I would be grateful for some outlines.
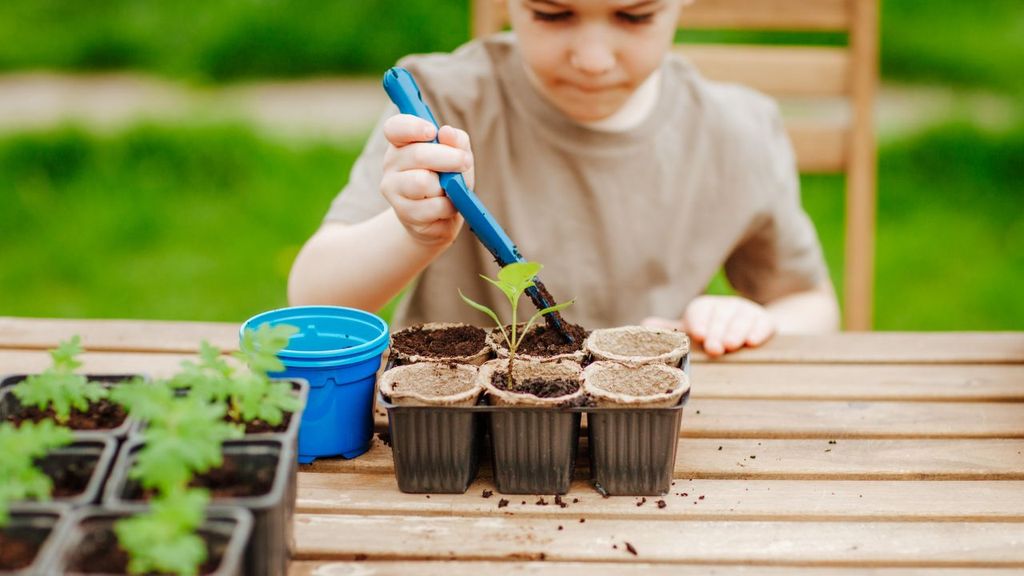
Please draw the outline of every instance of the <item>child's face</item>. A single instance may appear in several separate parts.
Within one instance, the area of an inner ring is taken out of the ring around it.
[[[537,80],[546,96],[569,117],[582,122],[603,119],[615,113],[660,64],[671,45],[677,25],[680,7],[689,0],[508,0],[508,9],[512,27],[516,34],[526,64]]]

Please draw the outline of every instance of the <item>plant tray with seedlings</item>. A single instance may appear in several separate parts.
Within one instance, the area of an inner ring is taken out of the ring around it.
[[[105,574],[149,573],[155,566],[141,563],[125,551],[123,542],[129,538],[138,539],[139,545],[149,547],[154,554],[167,558],[162,570],[183,573],[194,573],[217,576],[242,576],[251,573],[245,571],[243,555],[252,526],[252,517],[246,509],[206,507],[204,501],[198,506],[184,505],[178,508],[172,499],[152,507],[141,506],[114,508],[85,507],[74,512],[59,535],[55,555],[41,573],[50,574],[82,573]],[[182,546],[177,542],[159,538],[161,527],[181,523],[182,519],[193,528],[196,539]],[[189,560],[198,550],[203,559],[193,567]],[[134,530],[133,536],[125,536],[126,529]],[[183,563],[176,565],[175,558]]]
[[[684,333],[636,327],[587,331],[562,321],[572,342],[549,326],[534,325],[543,314],[557,312],[573,303],[559,304],[538,312],[523,325],[516,318],[518,300],[541,267],[534,263],[520,263],[503,267],[497,279],[485,278],[507,296],[512,310],[511,322],[503,323],[494,311],[462,296],[467,303],[489,316],[496,324],[486,339],[497,358],[478,365],[448,358],[441,362],[399,355],[405,363],[393,356],[380,379],[378,402],[388,412],[390,437],[399,489],[411,493],[463,493],[476,477],[484,431],[489,432],[495,487],[500,493],[565,494],[573,478],[582,414],[587,414],[591,474],[595,488],[603,494],[630,495],[666,494],[670,487],[683,408],[689,396],[688,364],[689,343]],[[418,327],[402,331],[416,333]]]
[[[23,422],[37,422],[51,420],[72,430],[77,438],[126,437],[133,424],[124,408],[110,398],[112,390],[127,382],[145,379],[140,375],[84,375],[73,372],[82,364],[77,358],[82,352],[79,336],[75,336],[51,351],[52,365],[41,373],[12,375],[0,380],[0,420],[19,425]]]
[[[0,573],[19,576],[26,575],[49,574],[44,568],[52,559],[63,525],[67,522],[70,511],[68,506],[35,504],[30,506],[14,506],[8,513],[5,521],[0,522]]]
[[[289,547],[292,538],[292,519],[294,515],[294,499],[290,497],[292,461],[296,460],[292,448],[279,439],[253,440],[225,440],[221,450],[221,464],[193,477],[188,487],[208,490],[212,506],[238,506],[249,510],[253,516],[252,534],[245,552],[245,574],[284,574],[287,570]],[[143,488],[142,484],[130,477],[129,471],[138,464],[140,452],[146,447],[140,439],[131,439],[124,447],[107,484],[104,504],[114,508],[130,504],[137,504],[152,498],[153,490]]]

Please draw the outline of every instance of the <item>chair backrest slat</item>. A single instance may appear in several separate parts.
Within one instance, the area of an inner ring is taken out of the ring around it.
[[[777,98],[798,97],[830,97],[847,96],[851,93],[850,51],[844,47],[798,46],[716,45],[678,45],[675,50],[695,64],[705,76],[715,80],[740,83],[754,88]]]
[[[851,0],[698,0],[682,10],[680,27],[698,29],[743,29],[821,31],[846,31],[852,26]]]

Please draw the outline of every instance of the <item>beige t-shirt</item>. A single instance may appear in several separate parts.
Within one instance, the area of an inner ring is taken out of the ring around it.
[[[411,56],[399,63],[413,73],[438,122],[465,129],[471,137],[476,167],[475,191],[527,259],[544,264],[540,277],[556,300],[578,299],[563,315],[589,329],[639,323],[646,315],[681,318],[688,301],[701,294],[723,263],[730,282],[742,294],[761,303],[816,286],[828,275],[814,227],[801,207],[795,161],[775,103],[748,88],[705,80],[686,61],[671,55],[663,62],[656,105],[641,123],[619,132],[583,127],[564,116],[531,85],[511,33],[469,43],[453,53]],[[456,289],[506,315],[509,306],[501,294],[477,275],[496,276],[497,264],[466,226],[452,246],[421,274],[395,313],[394,328],[427,321],[462,321],[484,326],[491,321],[462,302]],[[391,208],[379,192],[385,143],[379,123],[325,219],[356,224]],[[521,316],[535,311],[525,296]]]

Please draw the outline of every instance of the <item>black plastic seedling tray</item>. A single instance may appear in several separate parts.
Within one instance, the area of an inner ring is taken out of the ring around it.
[[[248,509],[253,515],[252,535],[246,548],[244,574],[286,575],[293,536],[292,529],[295,501],[291,496],[292,470],[296,455],[290,446],[280,439],[251,440],[242,439],[223,442],[224,459],[234,458],[254,475],[260,470],[269,468],[273,469],[273,481],[268,494],[247,497],[212,498],[211,503],[216,506],[238,506]],[[104,504],[113,507],[134,503],[140,490],[138,483],[128,478],[128,473],[142,444],[141,438],[133,438],[127,442],[112,473],[104,495]]]
[[[22,404],[14,394],[12,388],[27,378],[31,374],[16,374],[4,377],[0,382],[0,421],[6,420],[8,416],[21,410]],[[127,418],[117,428],[97,430],[72,430],[75,439],[101,439],[107,437],[112,437],[123,441],[136,423],[131,418]],[[145,376],[138,374],[86,374],[88,381],[105,383],[115,385],[135,378]]]
[[[0,530],[9,542],[29,543],[38,547],[34,558],[29,565],[19,569],[3,570],[3,574],[11,576],[30,576],[49,573],[46,567],[53,562],[64,526],[69,520],[71,512],[70,506],[50,503],[14,503],[9,510],[9,521]]]
[[[400,491],[414,493],[463,493],[476,477],[485,422],[489,425],[495,486],[499,492],[507,494],[565,494],[569,489],[573,476],[582,413],[588,414],[588,432],[592,479],[599,492],[611,495],[653,495],[667,493],[671,483],[683,408],[689,397],[688,390],[677,405],[665,408],[572,407],[548,408],[486,405],[483,398],[477,405],[458,407],[404,406],[391,404],[378,393],[378,400],[388,413],[396,476]]]
[[[211,548],[220,554],[220,563],[209,576],[245,576],[255,573],[247,571],[243,563],[245,550],[253,525],[252,515],[245,508],[211,506],[207,508],[206,518],[199,531]],[[75,511],[59,535],[51,561],[40,574],[66,574],[76,551],[80,549],[83,543],[90,540],[110,540],[116,521],[147,510],[147,506],[122,506],[118,507],[86,507]]]

